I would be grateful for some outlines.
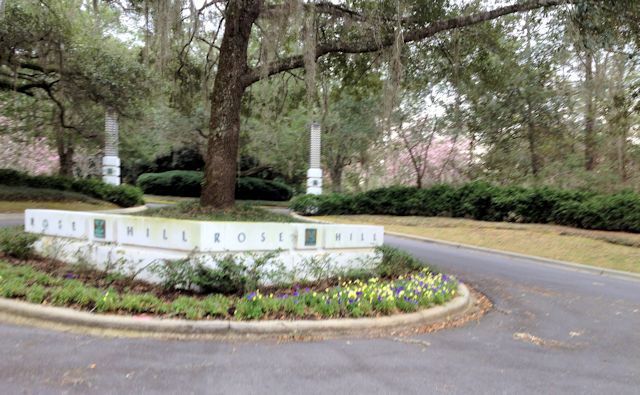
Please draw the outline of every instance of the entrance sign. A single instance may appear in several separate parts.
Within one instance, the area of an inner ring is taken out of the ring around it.
[[[291,223],[221,222],[185,220],[104,213],[33,209],[25,211],[25,231],[43,235],[35,248],[45,256],[55,244],[60,251],[55,252],[56,258],[73,263],[79,257],[98,266],[105,265],[107,260],[115,256],[137,262],[139,266],[154,261],[180,259],[195,255],[211,257],[233,254],[255,254],[278,251],[283,264],[293,270],[297,270],[296,265],[315,256],[325,256],[340,266],[348,267],[376,256],[375,248],[382,245],[384,233],[382,226]]]

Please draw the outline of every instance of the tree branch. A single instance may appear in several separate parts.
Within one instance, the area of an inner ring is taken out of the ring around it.
[[[423,27],[408,30],[402,34],[405,43],[420,41],[433,36],[441,32],[470,26],[511,14],[529,11],[542,8],[575,3],[580,0],[529,0],[513,5],[501,7],[487,11],[435,21]],[[331,53],[363,53],[376,52],[393,45],[396,36],[391,34],[384,37],[369,37],[351,41],[347,41],[338,39],[319,44],[316,49],[315,59]],[[303,55],[296,55],[291,57],[272,62],[267,68],[267,75],[270,76],[288,70],[303,67],[304,63]],[[246,86],[256,82],[264,76],[259,69],[252,68],[245,74],[244,79]]]
[[[356,21],[365,22],[367,19],[363,15],[358,12],[337,4],[334,4],[328,1],[320,1],[316,3],[307,3],[303,5],[304,9],[307,11],[315,10],[315,12],[330,15],[336,17],[346,17]],[[290,12],[290,6],[287,4],[278,4],[276,5],[269,5],[262,8],[260,15],[261,18],[272,18],[278,16],[288,16]]]

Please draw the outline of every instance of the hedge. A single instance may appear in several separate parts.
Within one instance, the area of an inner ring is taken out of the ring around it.
[[[597,194],[579,191],[561,190],[546,187],[532,188],[495,186],[485,182],[473,182],[457,187],[446,185],[437,185],[424,189],[398,186],[373,190],[357,194],[304,195],[294,198],[290,205],[293,210],[304,215],[323,215],[352,214],[437,216],[469,218],[486,221],[502,221],[526,223],[550,223],[587,229],[621,231],[640,233],[640,195],[632,192],[624,192],[611,195]]]
[[[185,171],[176,170],[160,173],[147,173],[140,175],[136,183],[146,194],[179,196],[188,197],[196,197],[200,196],[203,173],[198,171]],[[293,193],[292,188],[285,184],[279,182],[249,177],[244,177],[237,180],[235,193],[238,200],[256,200],[287,201],[292,197]]]
[[[42,188],[76,192],[105,201],[110,202],[122,207],[129,207],[144,204],[142,191],[138,187],[127,185],[122,185],[116,186],[108,184],[96,179],[75,179],[59,176],[46,176],[40,175],[34,176],[11,169],[0,169],[0,184],[10,186],[16,186],[36,188]]]

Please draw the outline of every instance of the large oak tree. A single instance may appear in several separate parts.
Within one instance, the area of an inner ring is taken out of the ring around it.
[[[352,54],[376,52],[395,46],[427,39],[441,32],[462,28],[511,14],[579,2],[575,0],[527,0],[511,5],[466,15],[447,15],[444,1],[437,1],[430,4],[420,1],[400,6],[400,2],[383,3],[372,13],[371,2],[351,1],[341,4],[325,1],[304,3],[299,7],[304,15],[306,36],[303,53],[277,58],[263,65],[253,67],[248,64],[248,53],[253,30],[261,18],[265,19],[292,12],[289,4],[273,4],[264,0],[228,0],[224,11],[225,26],[219,53],[219,60],[211,97],[211,112],[210,129],[208,134],[205,177],[201,198],[201,205],[224,209],[233,205],[239,143],[240,117],[243,96],[248,87],[260,80],[275,74],[303,67],[323,56],[331,54]],[[319,26],[321,20],[329,20],[342,28],[325,31]]]

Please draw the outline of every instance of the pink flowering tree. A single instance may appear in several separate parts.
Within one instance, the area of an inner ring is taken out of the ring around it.
[[[466,179],[465,171],[470,164],[471,142],[466,138],[455,135],[444,134],[441,128],[441,121],[436,117],[426,117],[408,124],[400,122],[392,131],[388,145],[394,147],[382,160],[385,171],[383,177],[383,184],[401,184],[408,185],[412,184],[420,188],[428,184],[447,182],[457,182]]]
[[[13,135],[0,135],[0,168],[9,168],[27,172],[33,174],[52,174],[58,172],[59,159],[55,149],[51,148],[45,137],[39,137],[28,139],[21,139]]]

